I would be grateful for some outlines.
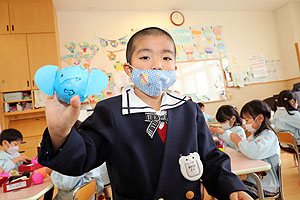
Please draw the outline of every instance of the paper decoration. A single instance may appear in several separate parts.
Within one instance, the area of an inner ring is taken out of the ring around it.
[[[73,42],[68,42],[70,43],[66,43],[64,46],[72,53],[74,53],[74,48],[75,50],[76,44]]]
[[[122,70],[123,72],[123,64],[119,61],[117,61],[114,65],[114,69],[117,71],[121,71]]]
[[[250,65],[252,73],[253,73],[253,77],[255,78],[262,77],[266,77],[267,75],[267,70],[264,58],[262,55],[256,55],[254,56],[249,56]]]
[[[96,39],[98,39],[101,46],[102,47],[107,47],[110,43],[110,46],[114,48],[118,47],[118,43],[119,44],[123,46],[127,44],[127,35],[125,35],[125,36],[116,40],[105,39],[98,36],[96,36]]]
[[[109,52],[107,55],[110,61],[111,60],[112,61],[116,59],[116,54],[113,53],[115,52]]]
[[[226,50],[223,38],[222,26],[192,26],[190,27],[172,27],[167,29],[173,38],[176,45],[176,61],[186,61],[207,59],[211,59],[226,58]]]
[[[93,55],[96,55],[100,48],[99,47],[99,46],[92,44],[94,45],[90,45],[90,47],[89,47]]]
[[[84,51],[82,52],[87,52],[85,51],[89,48],[89,44],[86,42],[80,42],[79,44],[80,48]]]

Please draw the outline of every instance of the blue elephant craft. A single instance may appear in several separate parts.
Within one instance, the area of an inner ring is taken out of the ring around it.
[[[82,103],[88,96],[98,94],[104,90],[107,86],[109,81],[108,77],[103,71],[96,69],[92,69],[90,73],[85,69],[81,66],[78,65],[66,67],[59,70],[59,67],[52,65],[47,65],[38,69],[36,73],[34,78],[37,85],[42,92],[50,96],[53,96],[55,90],[58,99],[69,104],[70,104],[70,100],[74,95],[79,95]]]

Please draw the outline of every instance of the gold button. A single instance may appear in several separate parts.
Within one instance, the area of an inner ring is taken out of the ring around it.
[[[188,191],[186,194],[186,198],[189,199],[193,199],[194,197],[194,193],[192,191]]]
[[[165,200],[163,198],[159,198],[158,200]]]

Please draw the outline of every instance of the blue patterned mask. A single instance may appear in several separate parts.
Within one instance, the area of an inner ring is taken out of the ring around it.
[[[161,94],[162,92],[170,87],[175,83],[176,79],[176,72],[174,71],[151,70],[147,70],[137,69],[131,66],[133,69],[131,76],[131,79],[137,88],[145,93],[150,96],[157,96]]]

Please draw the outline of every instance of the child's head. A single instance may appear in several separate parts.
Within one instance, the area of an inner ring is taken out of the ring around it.
[[[18,130],[14,129],[6,129],[2,131],[0,135],[0,142],[1,146],[5,147],[6,151],[11,154],[13,154],[17,153],[19,149],[19,145],[20,145],[23,139],[23,137],[21,133]]]
[[[254,133],[255,137],[259,135],[263,130],[268,129],[275,131],[272,129],[270,120],[271,114],[271,110],[267,103],[264,102],[260,100],[253,100],[245,104],[241,110],[241,116],[245,121],[246,122],[245,126],[248,131]]]
[[[230,105],[222,105],[218,110],[216,114],[216,117],[217,121],[221,123],[223,128],[226,129],[228,129],[234,126],[242,125],[242,121],[238,113],[234,107]],[[224,128],[223,126],[224,124]]]
[[[205,107],[203,103],[199,102],[197,103],[200,108],[202,112],[205,112]]]
[[[290,113],[290,111],[297,110],[298,103],[297,101],[297,97],[295,93],[289,90],[285,90],[281,91],[278,97],[277,104],[278,107],[285,107],[285,108],[290,115],[292,115],[292,113]]]
[[[138,93],[140,91],[145,94],[151,96],[160,96],[162,93],[162,91],[168,89],[172,85],[173,85],[176,79],[176,74],[175,72],[177,68],[175,64],[176,52],[175,44],[171,36],[165,31],[159,28],[155,27],[150,27],[139,31],[132,36],[128,42],[126,51],[126,55],[127,63],[125,63],[123,67],[126,73],[132,80]]]
[[[126,58],[127,62],[135,67],[140,67],[138,66],[134,66],[133,61],[138,56],[139,56],[141,52],[143,56],[144,54],[142,53],[146,53],[146,55],[150,54],[154,54],[157,53],[153,50],[159,50],[161,46],[162,47],[164,52],[166,56],[170,56],[175,64],[176,53],[176,49],[174,41],[170,34],[163,30],[157,27],[148,27],[137,32],[130,38],[127,44],[126,53]],[[157,42],[161,40],[162,38],[162,43],[157,46],[152,42],[156,41]],[[149,48],[148,45],[151,45],[152,48]],[[152,56],[151,59],[153,59]]]

